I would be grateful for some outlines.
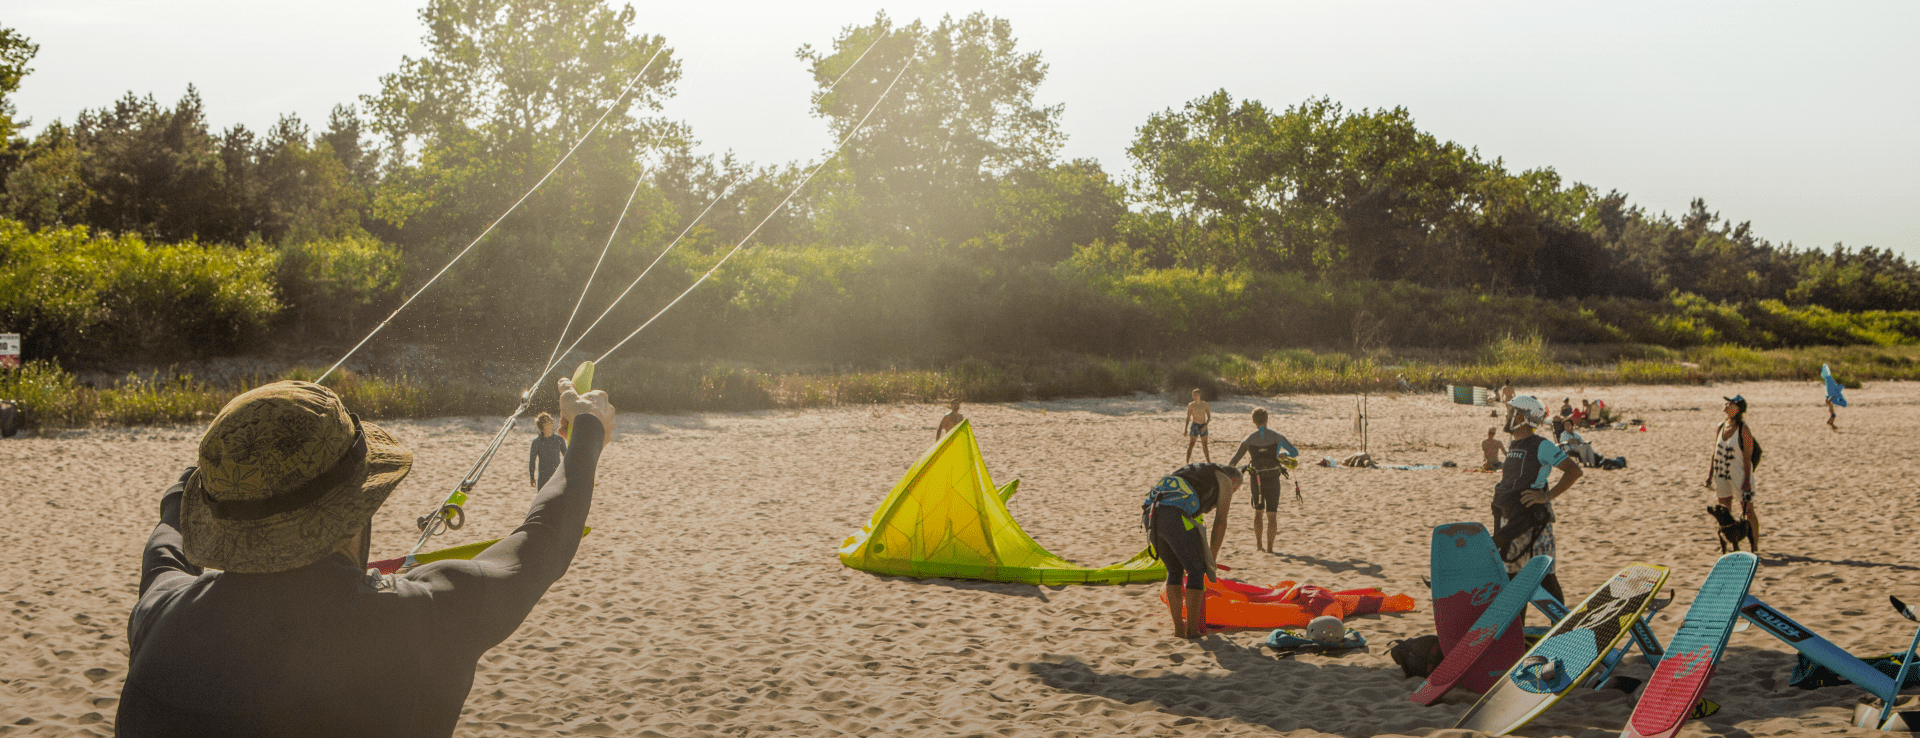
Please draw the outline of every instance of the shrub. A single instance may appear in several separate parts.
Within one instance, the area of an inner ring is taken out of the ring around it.
[[[276,255],[266,250],[183,243],[152,245],[136,236],[100,236],[78,227],[31,232],[17,221],[0,219],[0,324],[28,336],[29,357],[161,361],[232,353],[262,335],[280,308],[271,277]]]

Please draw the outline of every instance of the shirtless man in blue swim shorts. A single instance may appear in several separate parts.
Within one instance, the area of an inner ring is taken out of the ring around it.
[[[1210,405],[1202,399],[1202,390],[1197,388],[1191,391],[1192,401],[1187,407],[1187,435],[1189,439],[1186,456],[1186,462],[1191,464],[1191,453],[1197,440],[1203,452],[1203,458],[1207,463],[1211,462],[1208,444],[1208,425],[1210,421]]]

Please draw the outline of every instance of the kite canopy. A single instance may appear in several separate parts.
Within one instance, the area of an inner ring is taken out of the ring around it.
[[[1119,584],[1165,580],[1165,568],[1144,551],[1125,562],[1096,569],[1075,565],[1045,550],[1014,521],[1006,505],[1018,482],[996,489],[983,463],[970,423],[964,420],[921,457],[881,503],[866,526],[844,540],[838,554],[845,566],[878,574],[925,578],[940,577],[1047,585],[1070,584]]]

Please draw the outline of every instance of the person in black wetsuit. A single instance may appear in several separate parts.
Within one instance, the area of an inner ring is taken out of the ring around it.
[[[540,436],[531,443],[529,465],[530,480],[536,491],[548,481],[558,468],[567,448],[566,439],[554,432],[554,421],[550,414],[543,412],[535,420]]]
[[[198,462],[160,499],[160,518],[143,553],[138,600],[128,620],[129,667],[118,705],[117,733],[128,738],[262,736],[451,736],[483,654],[509,637],[570,566],[592,503],[597,460],[613,429],[613,411],[603,391],[577,395],[569,379],[559,379],[561,417],[574,419],[574,445],[517,530],[471,560],[432,561],[396,577],[366,572],[373,515],[410,469],[413,455],[385,431],[350,414],[331,390],[315,384],[282,381],[241,394],[217,416],[199,446]]]
[[[1255,408],[1250,416],[1258,429],[1245,439],[1229,462],[1229,466],[1237,466],[1243,456],[1250,456],[1251,490],[1250,498],[1253,508],[1253,526],[1257,550],[1272,552],[1277,531],[1277,510],[1282,478],[1285,472],[1279,457],[1283,451],[1288,457],[1297,457],[1299,452],[1285,436],[1267,428],[1270,413],[1264,408]]]
[[[1213,576],[1219,550],[1224,540],[1231,497],[1241,484],[1242,474],[1232,466],[1210,463],[1196,463],[1181,467],[1163,478],[1151,489],[1143,503],[1143,523],[1147,530],[1153,551],[1167,569],[1165,595],[1176,637],[1193,638],[1203,634],[1205,623],[1205,581]],[[1203,515],[1216,511],[1209,542],[1202,540]]]
[[[1511,577],[1536,555],[1556,556],[1552,501],[1565,493],[1584,473],[1579,463],[1539,431],[1549,423],[1545,406],[1533,396],[1518,396],[1509,402],[1510,414],[1507,429],[1512,438],[1507,447],[1507,454],[1501,466],[1502,478],[1496,486],[1492,506],[1494,539]],[[1547,575],[1540,586],[1563,602],[1567,601],[1555,571]],[[1550,474],[1556,468],[1563,472],[1557,482],[1549,484]]]

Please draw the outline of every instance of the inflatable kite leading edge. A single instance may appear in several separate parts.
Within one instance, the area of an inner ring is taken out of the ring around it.
[[[1015,522],[1005,503],[1017,488],[1017,481],[996,489],[986,469],[969,421],[963,421],[925,453],[883,500],[865,527],[843,541],[838,557],[848,567],[879,574],[924,578],[939,577],[1045,585],[1076,584],[1117,584],[1164,581],[1165,568],[1145,551],[1124,562],[1096,569],[1073,564],[1045,550]]]

